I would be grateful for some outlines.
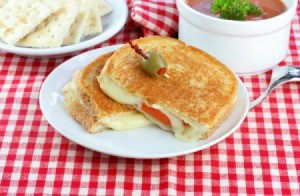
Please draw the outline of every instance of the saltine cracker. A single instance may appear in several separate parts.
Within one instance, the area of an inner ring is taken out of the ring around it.
[[[39,0],[46,5],[48,7],[54,12],[59,11],[57,10],[64,6],[65,5],[61,3],[61,0],[55,0],[57,1],[49,0]]]
[[[55,47],[59,47],[62,45],[64,37],[66,36],[78,13],[79,6],[77,1],[61,1],[61,7],[55,12],[51,15],[43,22],[32,32],[19,42],[18,41],[17,45],[27,47],[44,48]]]
[[[98,10],[98,0],[92,0],[92,5],[90,13],[88,20],[84,29],[83,35],[85,36],[94,34],[101,33],[103,31],[101,19]]]
[[[14,45],[21,39],[30,32],[40,23],[51,14],[52,11],[46,6],[38,0],[10,0],[1,10],[0,15],[0,19],[2,24],[7,24],[1,30],[1,37],[3,41],[10,45]]]
[[[1,8],[10,0],[0,0],[0,8]]]
[[[79,43],[82,36],[83,36],[83,32],[88,20],[90,14],[91,6],[92,5],[90,1],[80,0],[78,1],[79,5],[79,11],[76,17],[74,22],[71,27],[68,33],[64,39],[63,41],[63,45],[67,45]]]
[[[99,14],[101,17],[106,15],[112,12],[112,8],[103,0],[97,0],[98,2],[98,10]]]

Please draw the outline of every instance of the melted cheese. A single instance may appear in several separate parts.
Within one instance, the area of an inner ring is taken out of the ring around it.
[[[159,110],[169,118],[171,123],[172,127],[168,127],[164,125],[160,122],[149,115],[147,115],[150,119],[161,126],[162,128],[173,131],[174,134],[177,139],[185,141],[194,141],[200,138],[203,138],[203,134],[206,132],[207,128],[204,126],[184,126],[182,120],[177,117],[173,115],[169,112],[164,110],[160,107],[156,105],[151,106],[152,107]],[[135,97],[131,95],[112,81],[104,76],[103,76],[101,77],[100,78],[100,85],[103,91],[116,101],[124,104],[128,104],[137,106],[141,112],[141,107],[142,101]],[[128,125],[128,122],[124,123]]]
[[[115,83],[106,77],[104,76],[103,76],[99,78],[101,88],[107,95],[116,101],[123,104],[127,104],[134,105],[138,103],[138,99],[135,97],[131,95],[122,88],[120,87]]]
[[[170,120],[172,126],[171,129],[177,139],[185,141],[190,141],[188,142],[199,140],[197,139],[203,138],[203,134],[206,133],[207,128],[204,126],[198,126],[184,125],[182,120],[177,117],[173,115],[169,112],[163,109],[157,105],[153,105],[152,107],[159,110],[161,112],[167,116]]]
[[[148,120],[145,116],[139,113],[128,113],[126,114],[120,115],[113,119],[109,118],[104,119],[103,121],[106,125],[107,126],[115,130],[124,130],[133,129],[141,127],[149,126],[149,125],[153,124],[152,122]]]
[[[68,91],[73,91],[74,87],[74,82],[72,81],[68,82],[63,88],[63,92],[66,93]]]
[[[66,84],[63,88],[63,92],[66,93],[67,91],[71,91],[73,93],[77,95],[76,92],[77,92],[76,87],[75,81],[72,79],[71,81]],[[75,74],[73,75],[75,75],[81,70],[76,70]]]
[[[183,121],[173,115],[169,112],[162,109],[160,106],[156,105],[154,105],[150,106],[158,110],[162,113],[167,116],[171,123],[172,129],[172,130],[175,134],[176,131],[182,131],[184,128]]]
[[[113,117],[104,118],[100,124],[95,124],[92,128],[92,132],[98,132],[98,130],[103,130],[104,128],[102,124],[103,123],[107,127],[116,130],[125,130],[138,128],[148,126],[154,124],[146,118],[143,114],[133,112],[131,113],[124,113],[124,114]],[[64,86],[63,90],[66,94],[67,91],[71,91],[74,95],[79,100],[82,105],[85,105],[82,101],[78,96],[76,86],[74,80],[72,80]]]
[[[199,126],[195,127],[191,126],[185,126],[184,130],[180,131],[174,132],[175,137],[179,139],[184,141],[188,141],[190,142],[195,141],[199,139],[203,138],[203,134],[207,132],[206,131],[207,129],[203,126]]]

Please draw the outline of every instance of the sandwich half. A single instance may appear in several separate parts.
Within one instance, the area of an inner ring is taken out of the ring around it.
[[[98,80],[103,91],[109,96],[117,102],[131,106],[143,113],[152,121],[165,130],[174,132],[176,138],[187,141],[192,141],[208,138],[228,116],[234,108],[237,98],[238,83],[236,77],[227,67],[210,55],[194,47],[185,45],[184,43],[176,39],[158,36],[152,36],[138,39],[133,41],[133,44],[138,46],[144,53],[151,52],[159,53],[165,60],[167,64],[167,70],[165,76],[159,77],[151,77],[141,68],[142,57],[134,51],[128,43],[124,45],[109,58]]]
[[[114,53],[112,52],[100,56],[85,67],[75,73],[71,81],[65,85],[63,89],[64,95],[64,106],[68,112],[76,121],[80,123],[85,130],[91,133],[95,133],[109,129],[120,130],[131,129],[149,125],[151,122],[142,114],[133,109],[116,102],[107,96],[100,88],[97,79],[106,61]]]

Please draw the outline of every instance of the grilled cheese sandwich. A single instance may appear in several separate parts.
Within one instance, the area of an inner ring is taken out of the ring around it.
[[[132,129],[145,126],[152,124],[144,115],[136,111],[114,101],[104,94],[100,88],[97,79],[98,76],[107,59],[113,54],[109,53],[99,57],[91,63],[82,69],[76,72],[70,82],[66,84],[62,91],[65,92],[64,105],[70,115],[84,127],[84,129],[91,133],[96,133],[107,129],[122,130]]]
[[[187,141],[193,141],[199,139],[205,139],[224,121],[232,110],[236,102],[238,85],[234,74],[224,65],[211,56],[200,50],[191,46],[187,46],[182,42],[176,39],[158,36],[153,36],[139,39],[132,42],[137,45],[145,52],[153,51],[157,52],[166,59],[168,66],[167,73],[169,77],[162,77],[156,78],[150,77],[145,73],[141,67],[141,57],[131,48],[129,44],[126,44],[114,53],[108,60],[98,79],[100,86],[106,94],[116,101],[133,107],[144,114],[152,121],[164,129],[170,131],[174,132],[175,137]]]

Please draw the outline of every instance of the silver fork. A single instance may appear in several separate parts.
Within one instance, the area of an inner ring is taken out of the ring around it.
[[[249,110],[250,110],[257,105],[263,101],[272,91],[273,90],[280,85],[281,85],[288,82],[295,82],[300,81],[300,67],[292,66],[284,66],[282,67],[277,67],[273,69],[270,83],[266,90],[257,98],[251,102],[250,101]]]

